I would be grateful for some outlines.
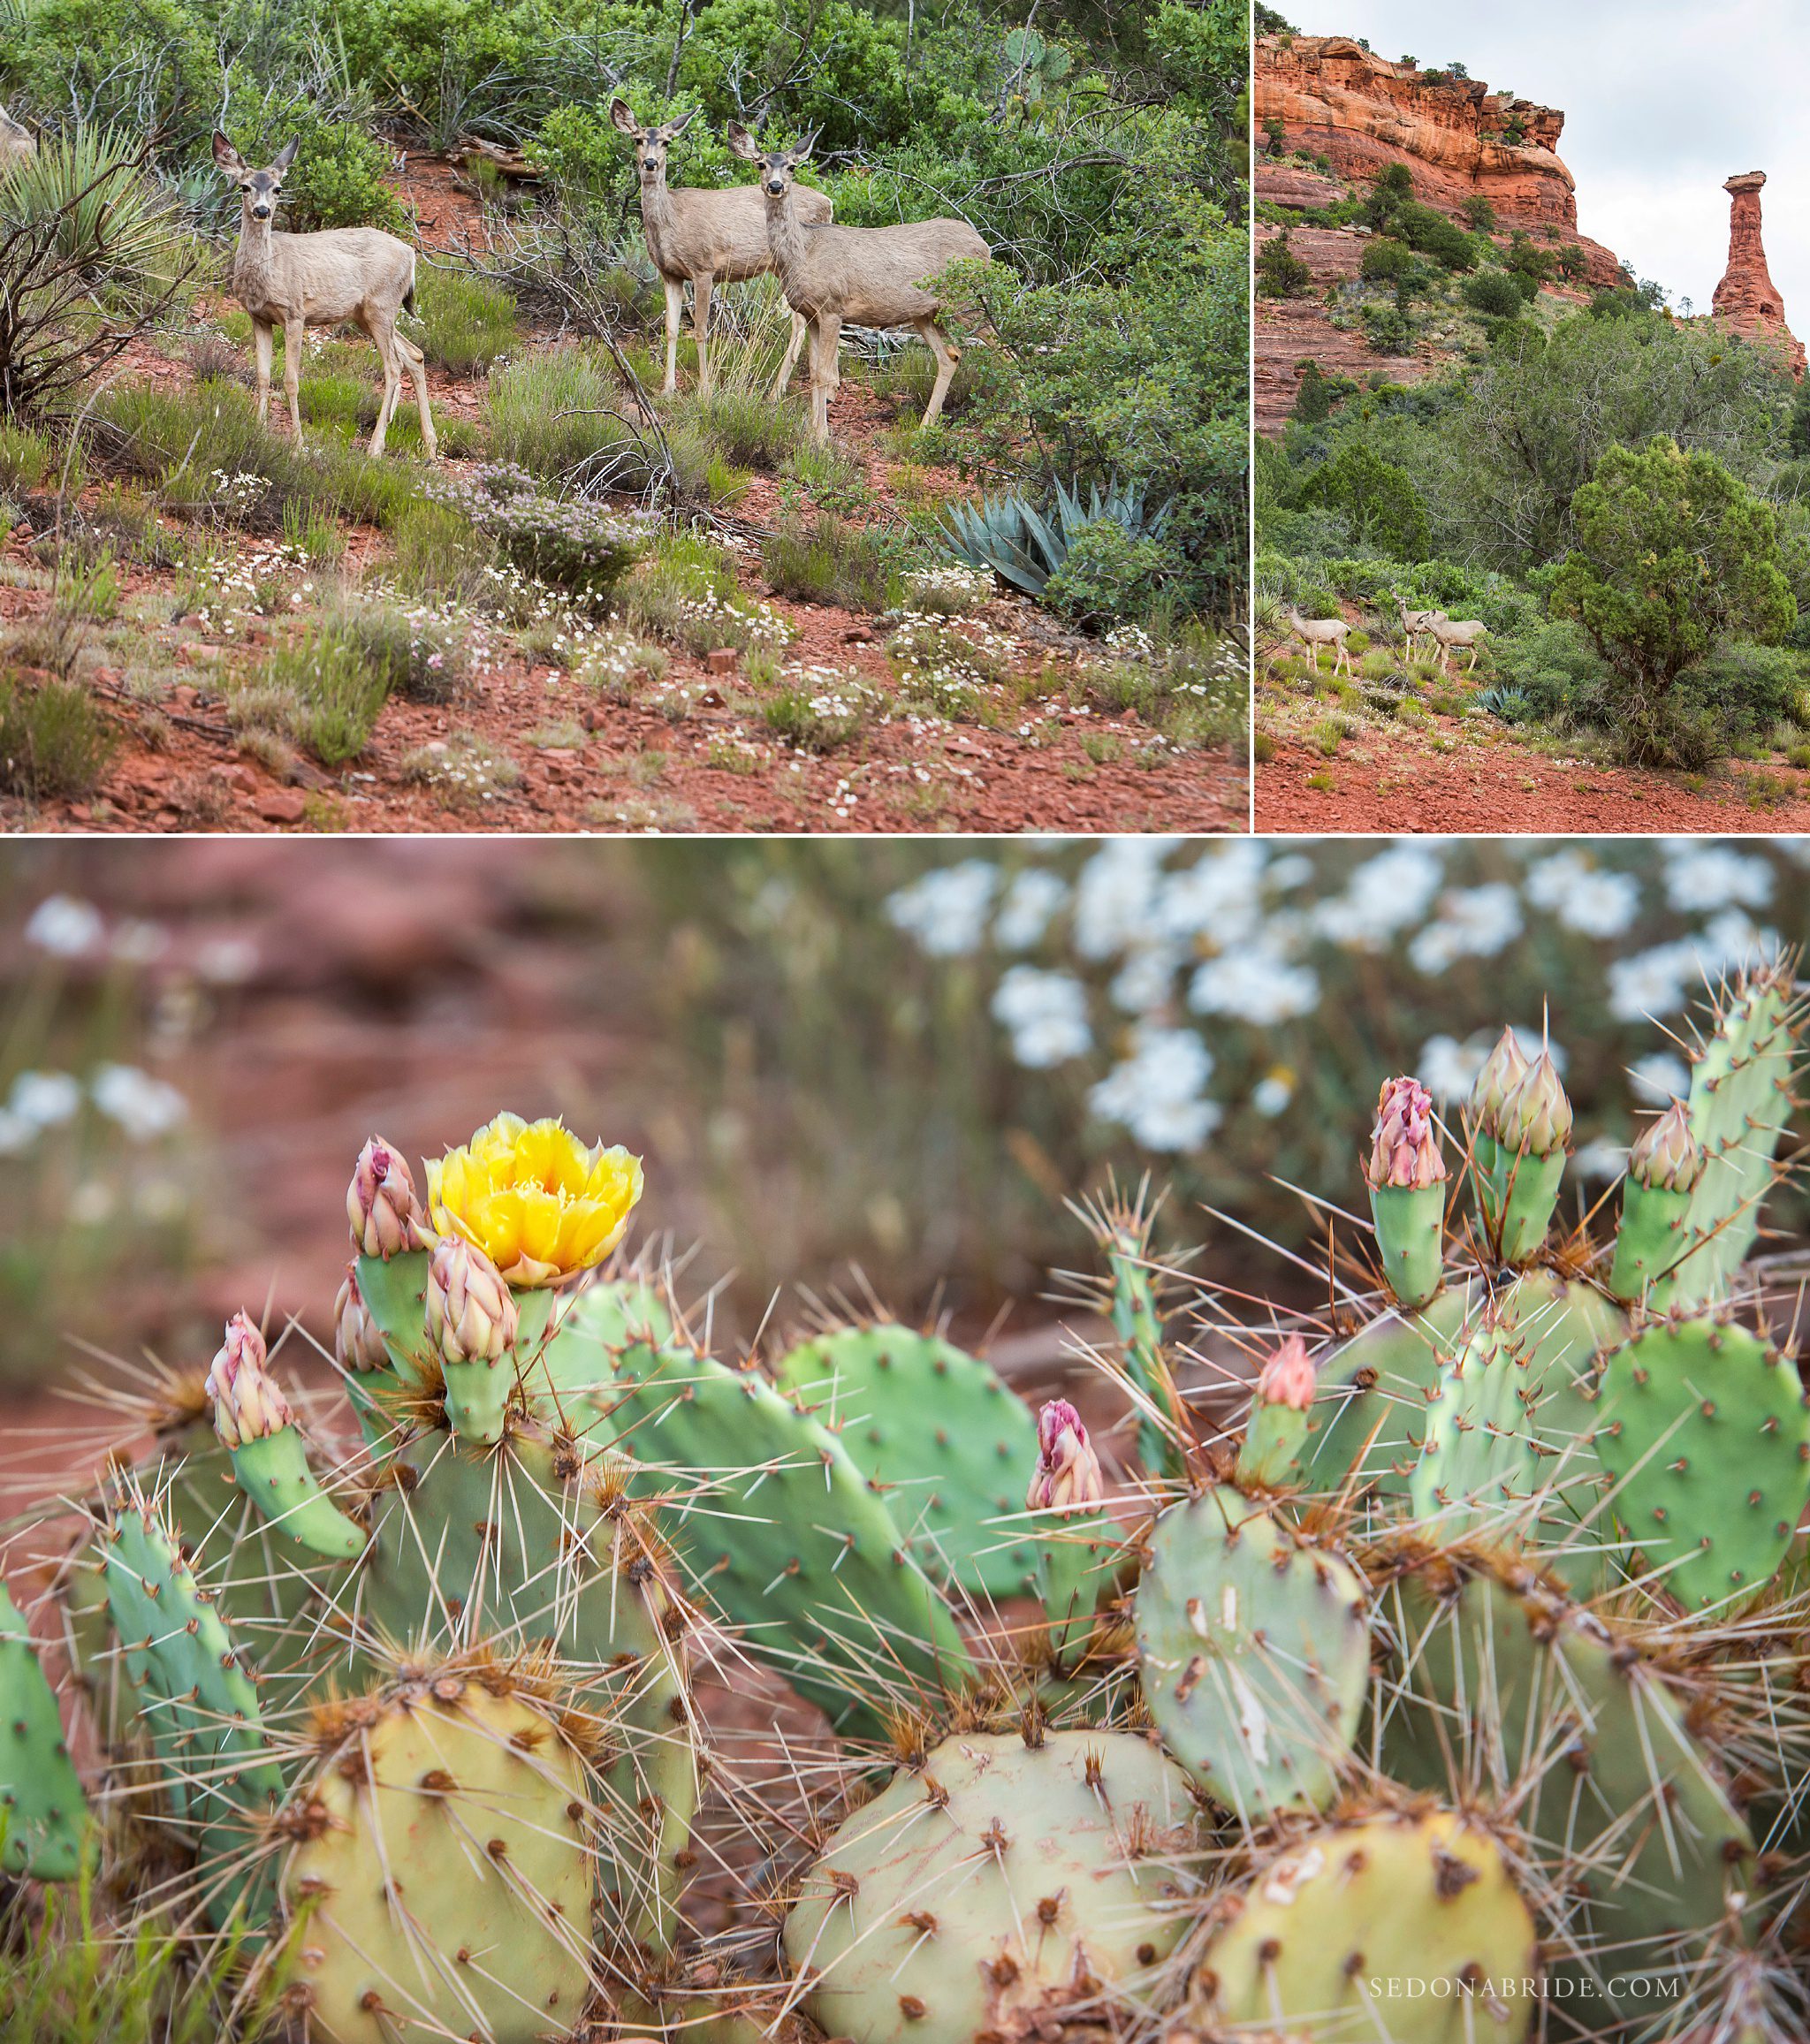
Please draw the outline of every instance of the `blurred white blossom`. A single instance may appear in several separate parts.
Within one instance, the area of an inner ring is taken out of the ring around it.
[[[1202,963],[1192,977],[1189,991],[1189,1005],[1198,1013],[1232,1016],[1259,1027],[1312,1013],[1319,1002],[1319,982],[1311,967],[1291,964],[1266,949],[1250,947]]]
[[[27,922],[24,931],[26,940],[53,955],[69,958],[82,957],[98,947],[104,937],[104,922],[100,911],[88,902],[67,894],[54,894],[40,901]]]
[[[133,1141],[148,1142],[170,1132],[186,1117],[187,1101],[177,1089],[133,1066],[108,1063],[98,1067],[90,1082],[90,1093],[97,1107]]]
[[[1765,859],[1711,841],[1691,839],[1672,839],[1662,841],[1664,882],[1668,900],[1676,909],[1698,911],[1736,906],[1763,908],[1771,900],[1774,875]]]
[[[1622,935],[1631,926],[1640,908],[1641,891],[1639,880],[1630,873],[1602,869],[1578,849],[1569,847],[1531,865],[1523,887],[1528,901],[1553,913],[1563,926],[1585,934],[1605,938]]]
[[[1438,917],[1417,933],[1407,947],[1410,961],[1422,973],[1432,976],[1446,970],[1461,957],[1495,955],[1522,932],[1523,918],[1517,892],[1507,883],[1490,883],[1472,888],[1450,890],[1440,899]]]
[[[1213,1058],[1196,1031],[1145,1024],[1135,1029],[1133,1053],[1090,1090],[1090,1106],[1099,1117],[1122,1125],[1141,1146],[1167,1153],[1200,1148],[1223,1119],[1222,1109],[1202,1095],[1213,1068]]]
[[[1641,1104],[1668,1105],[1675,1098],[1684,1098],[1689,1094],[1690,1071],[1683,1059],[1670,1051],[1659,1051],[1638,1060],[1629,1067],[1629,1078]]]
[[[1011,1034],[1015,1058],[1026,1068],[1043,1069],[1083,1055],[1093,1046],[1085,987],[1074,976],[1020,964],[1008,968],[995,992],[991,1011]]]
[[[81,1087],[69,1073],[27,1070],[16,1075],[7,1103],[8,1111],[19,1121],[39,1130],[69,1122],[75,1116],[81,1104]]]
[[[916,938],[923,949],[932,956],[956,956],[979,949],[1000,879],[999,869],[985,859],[970,859],[948,867],[933,870],[892,895],[886,908],[894,924]]]
[[[1051,921],[1069,900],[1069,890],[1066,880],[1047,868],[1030,867],[1016,875],[1008,889],[994,923],[994,936],[999,943],[1008,949],[1027,949],[1041,940]]]

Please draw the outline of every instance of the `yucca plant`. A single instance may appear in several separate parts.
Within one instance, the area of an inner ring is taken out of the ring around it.
[[[1142,489],[1111,482],[1104,492],[1095,482],[1084,502],[1078,489],[1058,481],[1051,503],[1040,510],[1022,493],[950,505],[944,538],[950,554],[970,566],[991,569],[1005,581],[1033,597],[1039,597],[1083,531],[1105,519],[1118,524],[1134,537],[1159,538],[1169,518],[1167,505],[1146,515]]]

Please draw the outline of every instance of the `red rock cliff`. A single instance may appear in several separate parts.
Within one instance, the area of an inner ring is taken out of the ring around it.
[[[1573,179],[1555,151],[1565,118],[1557,110],[1490,92],[1485,83],[1390,63],[1347,37],[1270,36],[1257,41],[1253,104],[1259,125],[1281,119],[1289,149],[1327,157],[1339,177],[1366,181],[1392,162],[1408,164],[1420,201],[1455,214],[1473,196],[1487,198],[1503,224],[1535,232],[1552,226],[1586,252],[1592,285],[1613,285],[1620,268],[1612,252],[1578,235]]]
[[[1727,271],[1714,294],[1713,315],[1751,339],[1776,341],[1785,350],[1793,375],[1801,380],[1806,372],[1806,352],[1785,323],[1782,295],[1770,276],[1763,244],[1761,193],[1767,180],[1765,173],[1757,171],[1730,178],[1724,187],[1731,198],[1730,249]]]

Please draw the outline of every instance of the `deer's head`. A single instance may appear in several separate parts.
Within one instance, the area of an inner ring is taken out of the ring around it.
[[[216,131],[213,136],[213,153],[217,167],[240,189],[247,212],[253,219],[262,222],[272,217],[284,178],[295,158],[300,143],[292,137],[268,166],[258,170],[248,167],[224,135]]]
[[[729,147],[734,155],[758,166],[761,189],[770,200],[782,200],[794,184],[797,167],[810,160],[820,130],[813,130],[810,135],[783,148],[764,148],[741,124],[731,122],[726,132]]]
[[[665,180],[668,147],[682,134],[699,110],[695,109],[680,120],[651,127],[642,126],[627,103],[619,97],[612,101],[611,116],[614,126],[634,140],[636,167],[643,186],[657,186]]]

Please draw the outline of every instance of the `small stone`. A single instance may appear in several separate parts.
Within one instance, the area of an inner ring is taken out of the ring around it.
[[[721,648],[711,651],[706,657],[705,665],[707,672],[712,674],[729,674],[736,672],[740,665],[740,653],[733,648]]]
[[[306,796],[300,789],[279,788],[270,791],[260,799],[256,805],[257,815],[265,821],[280,824],[300,823],[306,814]]]

